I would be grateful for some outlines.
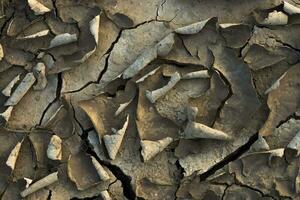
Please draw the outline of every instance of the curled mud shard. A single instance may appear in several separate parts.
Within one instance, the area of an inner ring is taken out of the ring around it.
[[[92,0],[88,1],[66,0],[2,0],[0,13],[0,200],[63,200],[74,199],[133,200],[137,199],[154,200],[229,200],[236,199],[259,200],[300,200],[300,0],[238,0],[232,1],[212,0],[208,1],[186,0]]]

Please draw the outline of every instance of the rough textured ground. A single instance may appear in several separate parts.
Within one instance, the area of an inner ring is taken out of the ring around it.
[[[26,200],[109,199],[182,200],[300,200],[300,1],[292,0],[98,0],[2,0],[0,11],[0,126],[0,199],[5,200]]]

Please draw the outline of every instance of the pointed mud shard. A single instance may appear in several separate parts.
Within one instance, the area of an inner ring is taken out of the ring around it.
[[[268,151],[270,150],[270,148],[267,142],[262,136],[258,136],[258,138],[256,142],[254,142],[250,149],[252,153],[253,152],[266,151]]]
[[[299,14],[300,12],[300,8],[297,7],[285,1],[284,0],[283,10],[287,13],[291,15],[294,14]]]
[[[242,24],[240,23],[223,23],[218,25],[223,29],[224,29],[234,26],[238,26]]]
[[[131,99],[131,100],[125,103],[121,104],[120,105],[116,112],[115,111],[115,116],[117,116],[124,110],[125,110],[127,106],[131,103],[133,99]]]
[[[53,48],[59,46],[71,43],[77,41],[77,35],[75,34],[64,33],[56,36],[51,40],[49,48]]]
[[[3,113],[0,113],[0,116],[4,118],[7,123],[11,115],[13,108],[13,106],[9,106]]]
[[[45,67],[44,63],[37,63],[37,65],[33,68],[33,72],[35,77],[37,81],[36,85],[33,86],[34,90],[41,90],[45,89],[46,85],[47,87],[46,69],[46,65]]]
[[[148,161],[152,158],[156,156],[156,155],[164,150],[173,140],[171,137],[167,137],[157,141],[141,140],[141,145],[142,149],[141,153],[143,157],[144,162]]]
[[[279,79],[274,82],[270,88],[265,91],[265,94],[267,94],[276,89],[280,86],[280,82],[284,77],[286,75],[286,71]]]
[[[25,36],[20,36],[16,38],[18,39],[32,39],[45,36],[49,34],[50,32],[50,30],[48,29],[44,30],[43,30],[36,33]]]
[[[4,53],[2,45],[0,43],[0,61],[3,59],[4,55]]]
[[[200,123],[192,122],[188,122],[188,123],[183,133],[183,137],[186,139],[192,139],[203,138],[210,139],[225,140],[229,140],[231,139],[227,134],[223,132],[209,127]]]
[[[48,146],[47,153],[48,158],[52,160],[61,160],[62,158],[62,140],[57,135],[53,135],[51,138],[51,139]]]
[[[268,14],[268,17],[263,20],[260,24],[265,25],[286,25],[288,22],[288,16],[282,12],[281,11],[277,12],[276,10]]]
[[[31,73],[27,73],[23,80],[22,81],[17,87],[13,93],[7,101],[6,100],[5,106],[12,106],[17,104],[27,92],[31,87],[34,83],[36,79],[35,78],[32,72]]]
[[[299,155],[300,147],[300,130],[290,142],[287,146],[288,149],[295,150],[297,152],[297,156]]]
[[[209,18],[205,20],[195,23],[179,28],[175,30],[176,33],[184,35],[191,34],[195,34],[201,31],[209,21],[217,19],[213,17],[214,18]]]
[[[210,76],[208,70],[201,70],[199,71],[191,72],[184,75],[183,75],[182,79],[189,79],[204,78],[210,78]]]
[[[28,0],[28,4],[33,11],[34,11],[35,15],[41,15],[43,14],[51,11],[51,9],[50,9],[41,3],[37,0]]]
[[[111,198],[109,193],[106,189],[105,191],[102,191],[100,195],[103,200],[112,200],[112,198]]]
[[[120,130],[116,131],[117,130],[113,129],[114,134],[112,135],[105,135],[103,138],[105,145],[109,155],[110,159],[114,160],[118,152],[120,147],[123,140],[123,138],[129,123],[129,115],[127,115],[126,120],[123,126]]]
[[[29,178],[26,178],[25,176],[24,180],[26,181],[26,185],[25,188],[28,188],[30,184],[31,184],[33,180]]]
[[[159,43],[152,47],[148,49],[138,56],[136,60],[123,72],[123,78],[126,79],[130,78],[136,75],[137,74],[151,62],[159,56],[162,57],[168,55],[168,54],[171,50],[175,42],[173,33],[171,33],[161,40]]]
[[[98,39],[99,41],[98,37],[100,22],[100,15],[98,15],[94,17],[89,23],[90,27],[90,31],[94,38],[97,45],[98,45]]]
[[[295,180],[295,189],[297,194],[299,194],[300,192],[300,168],[298,171],[298,174]]]
[[[98,161],[92,156],[91,155],[92,162],[101,180],[106,181],[110,179],[109,175]]]
[[[180,73],[176,72],[171,76],[171,78],[167,85],[163,87],[153,91],[146,90],[146,96],[151,103],[155,103],[159,98],[163,96],[175,86],[181,79]]]
[[[37,191],[38,190],[50,185],[55,182],[58,181],[58,172],[53,172],[55,173],[50,174],[47,176],[37,181],[31,185],[26,189],[19,194],[23,197],[23,198]]]
[[[84,62],[95,52],[98,45],[98,38],[100,22],[100,15],[96,15],[89,23],[89,30],[92,36],[92,38],[90,38],[90,34],[85,40],[87,40],[92,43],[92,47],[90,44],[87,50],[86,48],[83,52],[79,53],[81,55],[80,58],[81,59],[75,59],[74,63],[78,63],[76,65]],[[90,41],[93,40],[95,41]]]
[[[19,153],[21,146],[21,142],[18,142],[17,144],[11,152],[6,162],[6,165],[10,167],[13,171],[15,167],[15,166]]]
[[[8,97],[11,95],[12,89],[15,85],[20,79],[20,74],[18,75],[11,81],[10,82],[2,91],[2,94]]]
[[[100,137],[95,130],[91,130],[93,131],[89,131],[88,135],[88,139],[89,143],[92,147],[94,152],[95,152],[99,159],[103,160],[105,159],[104,146],[104,145]]]

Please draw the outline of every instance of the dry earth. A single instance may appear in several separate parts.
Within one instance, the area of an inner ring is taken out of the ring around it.
[[[66,200],[70,199],[141,200],[300,200],[300,1],[295,0],[11,0],[1,0],[0,28],[0,199],[5,200]]]

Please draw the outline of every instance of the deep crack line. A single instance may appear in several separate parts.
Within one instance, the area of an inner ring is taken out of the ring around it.
[[[230,84],[229,80],[225,77],[223,73],[222,73],[218,70],[217,69],[212,67],[213,70],[218,73],[220,77],[224,82],[228,88],[229,91],[227,96],[225,97],[221,103],[222,104],[218,107],[215,117],[215,119],[212,124],[212,126],[213,128],[216,122],[220,117],[222,111],[227,101],[234,95],[231,84]]]
[[[132,178],[124,173],[121,168],[108,162],[108,161],[101,160],[97,155],[91,148],[89,144],[88,146],[87,153],[93,155],[91,156],[95,157],[98,162],[102,165],[108,168],[113,174],[116,178],[116,179],[115,183],[118,179],[121,182],[123,190],[123,194],[126,198],[130,200],[134,200],[137,198],[133,188],[132,187],[131,182]],[[113,184],[112,182],[110,185]]]
[[[250,186],[243,184],[237,179],[235,174],[233,173],[235,185],[242,187],[247,188],[254,191],[258,192],[262,197],[267,197],[271,198],[275,200],[275,198],[273,196],[265,194],[260,190],[256,188],[254,188]]]
[[[205,181],[208,177],[212,175],[218,170],[222,168],[228,164],[229,163],[236,160],[250,149],[253,144],[258,140],[258,133],[255,133],[255,134],[251,136],[247,142],[236,150],[227,156],[222,160],[218,163],[213,166],[208,170],[200,175],[200,179],[201,181]]]
[[[61,74],[63,73],[59,73],[57,76],[57,81],[56,96],[54,100],[48,104],[44,111],[43,112],[39,122],[38,125],[41,126],[43,120],[47,112],[50,108],[55,102],[59,101],[61,95],[62,85],[62,76]]]

